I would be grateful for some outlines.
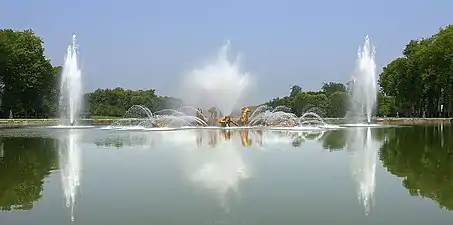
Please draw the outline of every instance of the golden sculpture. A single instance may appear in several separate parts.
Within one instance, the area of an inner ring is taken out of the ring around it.
[[[250,107],[242,107],[241,112],[241,116],[238,122],[239,125],[242,126],[248,125],[248,117],[251,112],[252,112]]]
[[[223,127],[231,127],[232,124],[236,126],[240,126],[239,125],[237,122],[233,120],[231,116],[225,116],[223,117],[219,120],[219,123],[222,128]]]
[[[237,122],[230,116],[225,116],[221,118],[220,119],[218,122],[219,123],[221,127],[231,127],[231,125],[239,126],[243,126],[248,125],[248,117],[251,112],[251,108],[247,107],[242,107],[241,112],[241,116]]]

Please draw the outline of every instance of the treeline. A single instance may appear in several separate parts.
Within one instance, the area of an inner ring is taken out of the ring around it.
[[[390,110],[399,112],[399,116],[417,117],[452,117],[453,89],[453,26],[449,25],[430,37],[417,40],[411,40],[406,46],[403,51],[403,56],[392,61],[385,67],[380,75],[379,83],[383,94],[393,101]]]
[[[134,105],[142,105],[148,108],[153,112],[163,109],[170,108],[177,108],[183,105],[182,101],[178,99],[170,97],[156,95],[155,91],[154,89],[144,90],[127,90],[120,88],[115,88],[113,89],[98,89],[93,92],[86,94],[85,97],[89,111],[93,115],[118,117],[123,116],[130,107]]]
[[[275,98],[265,104],[274,108],[281,105],[291,108],[292,112],[293,113],[299,116],[306,112],[314,112],[326,117],[344,117],[347,111],[347,103],[349,95],[344,84],[340,83],[330,82],[331,83],[326,83],[322,86],[321,91],[315,92],[311,91],[307,92],[302,91],[301,87],[297,85],[292,86],[289,95],[281,98]]]
[[[307,112],[313,112],[323,117],[336,118],[341,118],[345,117],[349,109],[349,104],[351,93],[351,85],[334,82],[330,82],[328,83],[324,83],[320,91],[303,91],[301,87],[297,85],[292,86],[289,95],[281,98],[275,98],[265,103],[265,104],[274,108],[281,105],[285,106],[291,109],[291,112],[299,116]],[[377,101],[375,110],[375,114],[380,117],[389,116],[396,116],[396,112],[393,105],[393,98],[386,96],[379,92],[377,95]]]
[[[2,29],[0,32],[0,118],[6,118],[10,117],[17,118],[36,118],[59,117],[59,80],[62,70],[62,66],[53,66],[50,61],[45,57],[44,52],[43,41],[31,30],[16,31],[9,29]],[[85,94],[85,109],[93,115],[106,116],[122,116],[128,108],[135,104],[143,105],[147,107],[152,111],[156,111],[168,107],[172,108],[181,106],[183,102],[174,98],[156,95],[155,90],[125,90],[121,88],[113,89],[99,89],[91,93]]]
[[[403,56],[389,63],[383,70],[379,77],[380,90],[378,94],[375,114],[380,117],[387,116],[412,117],[451,117],[453,108],[453,24],[441,29],[431,37],[418,40],[412,40],[408,43],[403,51]],[[297,85],[293,86],[289,95],[282,98],[273,99],[265,104],[273,107],[284,105],[291,108],[293,113],[300,115],[311,110],[326,117],[344,117],[348,111],[349,94],[348,85],[331,82],[323,85],[319,92],[305,92]]]

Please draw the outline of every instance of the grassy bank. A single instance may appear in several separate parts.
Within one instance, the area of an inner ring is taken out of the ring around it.
[[[453,118],[392,118],[386,117],[388,118],[376,118],[375,121],[381,124],[406,125],[440,124],[441,123],[453,123]],[[25,127],[48,126],[59,125],[59,119],[0,119],[0,129],[5,128],[18,128]],[[114,117],[108,117],[96,116],[91,119],[84,119],[80,121],[81,124],[86,125],[110,125],[120,118]],[[339,124],[347,122],[342,118],[325,118],[326,123],[331,123]]]

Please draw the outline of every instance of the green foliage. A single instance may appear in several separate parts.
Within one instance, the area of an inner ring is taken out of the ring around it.
[[[54,93],[51,87],[55,86],[57,78],[57,71],[44,56],[44,50],[41,38],[37,37],[32,30],[17,31],[9,30],[0,30],[0,78],[1,110],[3,113],[11,111],[28,114],[33,113],[50,113],[52,98]]]
[[[85,95],[89,105],[90,114],[98,116],[105,116],[118,117],[123,116],[130,107],[134,105],[142,105],[148,108],[153,112],[166,108],[174,108],[182,106],[182,101],[174,98],[157,96],[154,89],[144,90],[127,90],[120,88],[116,88],[114,89],[98,89],[93,92]]]
[[[296,85],[292,86],[290,94],[282,98],[276,98],[266,103],[268,105],[274,108],[281,105],[291,108],[293,113],[299,116],[307,112],[314,112],[326,117],[344,117],[346,113],[349,95],[346,91],[345,85],[340,83],[330,82],[323,84],[322,91],[316,92],[310,91],[304,92],[300,86]]]
[[[394,129],[394,134],[386,141],[382,147],[379,155],[384,167],[391,173],[402,178],[403,185],[411,195],[429,198],[437,202],[441,207],[453,211],[453,172],[453,140],[452,138],[453,132],[452,126],[413,126],[415,127],[397,128]]]
[[[328,114],[330,117],[334,117],[338,118],[343,117],[346,115],[349,98],[349,94],[347,92],[343,91],[337,91],[335,92],[329,96],[329,103]]]
[[[340,83],[332,82],[328,82],[330,83],[324,83],[321,89],[322,89],[322,92],[328,96],[332,95],[333,93],[340,92],[346,92],[346,86],[344,84]]]
[[[59,85],[58,81],[62,71],[62,67],[58,66],[54,67],[44,55],[43,43],[41,38],[37,37],[32,30],[17,31],[6,29],[0,31],[0,114],[4,117],[8,117],[10,112],[21,115],[27,118],[39,115],[44,116],[58,116],[58,105]],[[182,103],[180,100],[169,97],[161,97],[156,95],[154,90],[126,90],[119,88],[113,89],[99,89],[85,96],[88,103],[89,110],[93,115],[108,116],[122,116],[128,108],[134,105],[143,105],[154,111],[169,107],[179,107]]]
[[[55,86],[57,78],[56,70],[51,64],[49,60],[45,58],[41,39],[35,35],[32,30],[16,31],[7,29],[5,30],[0,30],[0,80],[1,102],[1,110],[4,114],[11,110],[17,113],[31,114],[38,113],[48,113],[51,107],[52,89]]]
[[[343,130],[333,130],[324,135],[321,140],[323,148],[328,150],[331,151],[335,151],[342,150],[346,147],[347,143],[346,138],[346,132]]]
[[[297,85],[293,85],[291,88],[290,97],[293,97],[294,98],[298,93],[302,92],[302,88],[301,87]]]
[[[377,110],[377,116],[383,117],[391,115],[391,116],[395,116],[396,114],[395,102],[395,98],[391,96],[386,96],[382,93],[378,93],[377,99],[378,103]]]
[[[57,146],[54,139],[30,138],[15,138],[4,138],[0,139],[0,145],[3,149],[3,155],[0,159],[0,176],[2,180],[0,183],[0,210],[8,211],[13,210],[28,210],[32,209],[34,203],[38,201],[41,197],[43,188],[43,184],[45,176],[49,175],[51,170],[57,169],[58,163],[57,152],[55,148]]]
[[[384,109],[378,110],[378,114],[393,114],[392,110],[399,112],[400,116],[421,116],[424,114],[428,117],[451,116],[453,107],[453,26],[450,25],[443,29],[440,29],[438,33],[430,37],[419,40],[412,40],[408,43],[403,51],[403,56],[391,62],[385,67],[380,75],[379,82],[383,93],[387,96],[393,96],[392,101],[386,97],[382,99]],[[443,109],[441,113],[441,105],[443,105]],[[390,106],[390,102],[395,105]]]

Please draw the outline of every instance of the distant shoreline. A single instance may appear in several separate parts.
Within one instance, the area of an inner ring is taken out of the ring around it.
[[[444,123],[453,124],[453,118],[405,118],[388,117],[384,118],[374,118],[375,123],[381,124],[402,125],[422,125],[439,124]],[[58,125],[60,119],[0,119],[0,129],[15,128],[40,127],[38,126],[51,126]],[[93,119],[85,119],[81,120],[81,123],[86,125],[103,126],[109,125],[121,118],[95,118]],[[330,123],[339,124],[346,123],[343,118],[325,118],[325,123]]]
[[[425,125],[436,124],[453,123],[453,118],[420,118],[414,117],[410,118],[394,117],[379,117],[377,118],[373,118],[374,123],[380,124],[399,125]],[[344,118],[324,118],[325,123],[335,123],[339,124],[343,123],[347,123]]]
[[[59,119],[0,119],[0,129],[17,128],[37,127],[42,126],[54,126],[59,124]],[[84,125],[109,125],[119,119],[107,118],[109,119],[84,119],[80,120],[80,123]]]

